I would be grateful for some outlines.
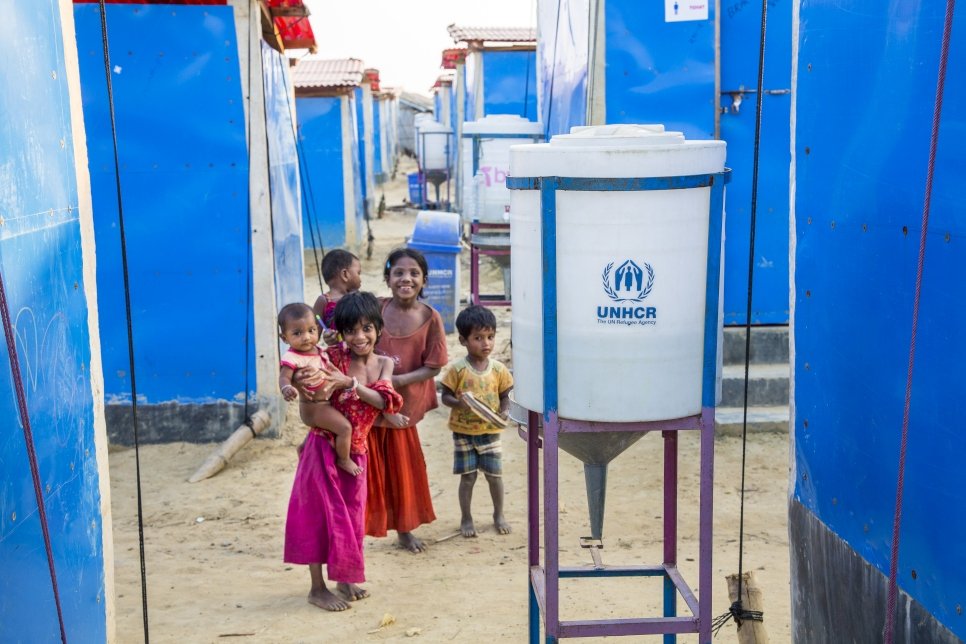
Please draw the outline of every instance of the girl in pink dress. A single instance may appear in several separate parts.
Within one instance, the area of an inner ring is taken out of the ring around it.
[[[363,550],[367,489],[366,475],[354,476],[337,467],[332,435],[323,428],[314,427],[306,438],[293,483],[286,523],[284,560],[289,563],[308,564],[311,580],[308,602],[327,610],[339,612],[350,607],[349,602],[368,597],[369,592],[357,585],[365,580]],[[335,310],[334,325],[344,339],[344,343],[327,349],[328,358],[339,371],[332,374],[339,387],[332,395],[331,404],[349,420],[352,426],[350,457],[363,470],[367,469],[367,437],[374,421],[382,412],[396,413],[402,405],[402,397],[391,387],[393,361],[373,353],[384,324],[378,300],[370,293],[355,292],[342,296]],[[336,583],[336,594],[327,589],[322,572],[323,564],[327,567],[328,578]]]

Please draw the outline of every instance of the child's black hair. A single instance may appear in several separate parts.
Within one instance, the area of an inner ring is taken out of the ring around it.
[[[377,335],[381,335],[384,324],[378,299],[370,292],[357,291],[349,293],[341,297],[336,305],[334,312],[334,325],[337,331],[345,335],[353,329],[358,324],[364,320],[368,321],[376,327]]]
[[[491,329],[496,330],[497,324],[494,313],[486,307],[479,305],[471,305],[460,312],[457,317],[455,323],[460,337],[467,339],[475,329]]]
[[[304,303],[300,302],[286,304],[278,313],[277,321],[280,332],[284,333],[286,325],[291,322],[309,316],[314,317],[314,313],[311,307]]]
[[[392,251],[387,258],[384,268],[384,280],[388,283],[389,278],[392,266],[400,259],[404,257],[408,257],[416,261],[422,272],[424,285],[428,283],[429,275],[428,264],[425,257],[420,251],[406,247],[401,247]],[[422,287],[416,297],[423,297],[424,286]]]
[[[347,270],[352,266],[353,262],[358,260],[358,257],[352,253],[343,249],[334,249],[326,253],[323,257],[321,263],[321,268],[323,280],[327,283],[334,279],[341,270]]]

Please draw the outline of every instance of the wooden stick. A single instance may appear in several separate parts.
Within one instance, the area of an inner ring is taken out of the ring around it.
[[[742,594],[741,601],[743,609],[763,612],[762,592],[756,581],[753,572],[742,573]],[[739,644],[769,644],[769,640],[762,621],[746,620],[738,628],[737,632]],[[728,588],[729,600],[733,603],[738,599],[738,574],[733,574],[726,577]]]
[[[257,435],[264,431],[271,423],[270,415],[265,410],[259,410],[251,416],[252,426],[244,425],[239,426],[204,462],[187,481],[193,483],[209,478],[224,469],[233,456],[245,445]]]

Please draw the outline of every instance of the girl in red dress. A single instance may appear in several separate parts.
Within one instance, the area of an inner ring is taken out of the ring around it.
[[[441,317],[433,308],[419,301],[427,278],[428,268],[424,255],[415,250],[401,247],[389,255],[384,270],[384,276],[393,296],[383,301],[382,311],[385,327],[377,348],[379,352],[392,358],[394,364],[393,385],[405,401],[398,414],[385,414],[377,420],[369,435],[369,464],[366,470],[369,488],[366,522],[366,534],[379,537],[386,536],[388,530],[396,530],[400,545],[414,553],[423,552],[424,544],[411,533],[417,527],[435,520],[424,459],[416,426],[426,412],[438,406],[434,378],[448,362],[445,333]]]

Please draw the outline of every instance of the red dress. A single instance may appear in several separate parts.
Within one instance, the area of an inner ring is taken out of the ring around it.
[[[386,536],[388,530],[410,532],[418,526],[435,520],[425,463],[416,425],[428,411],[438,406],[434,379],[430,379],[398,389],[404,400],[400,413],[410,417],[411,426],[403,428],[386,427],[380,418],[369,433],[368,494],[366,520],[366,534],[378,537]],[[384,329],[377,346],[378,351],[394,360],[394,374],[404,374],[424,366],[442,369],[448,362],[445,331],[440,316],[434,309],[429,319],[412,333],[405,336],[395,336],[388,329]],[[383,301],[383,311],[390,300]]]

